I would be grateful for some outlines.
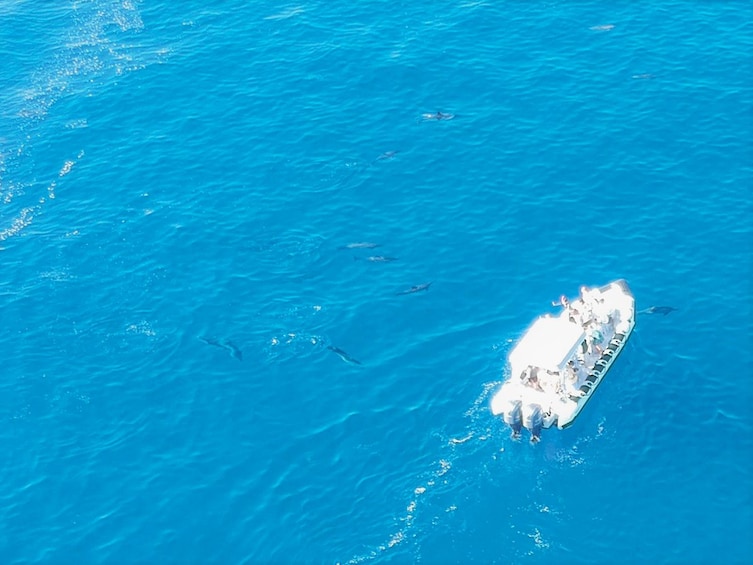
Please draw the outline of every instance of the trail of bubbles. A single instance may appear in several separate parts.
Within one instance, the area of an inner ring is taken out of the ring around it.
[[[272,331],[272,335],[267,334],[263,350],[269,360],[276,361],[293,358],[305,353],[320,344],[325,339],[310,328],[322,310],[322,306],[318,304],[303,306],[289,304],[280,308],[275,308],[259,315],[263,318],[272,317],[278,329]]]
[[[34,194],[33,189],[40,184],[33,177],[34,142],[42,136],[39,127],[61,96],[77,92],[89,94],[94,87],[109,75],[118,76],[128,71],[144,68],[145,63],[135,61],[136,46],[124,43],[124,34],[142,31],[143,23],[135,3],[131,0],[111,0],[91,1],[77,0],[70,4],[69,17],[72,24],[61,35],[61,45],[56,46],[50,59],[37,67],[28,78],[28,83],[19,90],[6,92],[8,99],[4,101],[8,116],[17,122],[16,139],[0,137],[0,201],[6,207],[5,218],[0,219],[0,242],[20,234],[40,212],[45,202],[56,197],[57,181],[70,173],[73,167],[83,156],[82,150],[75,159],[67,159],[57,174],[57,179],[43,185],[46,189],[44,195]],[[87,126],[85,117],[66,121],[66,129],[74,129]],[[21,197],[33,199],[14,210],[10,209],[15,199]]]
[[[77,88],[90,90],[93,78],[111,71],[120,76],[126,71],[140,69],[145,65],[133,63],[132,46],[118,42],[120,38],[111,32],[113,25],[122,33],[143,30],[143,23],[134,3],[127,0],[106,2],[76,1],[71,6],[72,27],[63,37],[63,45],[57,50],[50,64],[42,66],[32,74],[30,85],[21,92],[23,106],[18,112],[19,117],[26,119],[25,130],[46,116],[52,106],[65,94]]]
[[[483,419],[491,392],[498,386],[499,382],[484,383],[481,392],[464,415],[471,420],[462,434],[443,438],[443,449],[449,449],[449,453],[437,460],[433,467],[413,489],[404,514],[397,518],[400,527],[389,536],[387,540],[366,553],[352,557],[346,563],[352,565],[376,559],[391,549],[415,537],[414,531],[417,526],[417,513],[439,487],[450,485],[453,476],[452,472],[454,463],[468,451],[473,451],[484,447],[485,442],[491,437],[491,429],[485,426],[489,419]],[[444,506],[443,514],[448,515],[456,511],[457,507],[454,503]],[[439,522],[439,516],[435,516],[431,522],[435,527]]]
[[[285,316],[285,329],[279,328],[271,337],[267,337],[263,349],[268,359],[277,362],[288,359],[297,358],[315,351],[330,350],[340,356],[344,362],[360,365],[360,361],[355,359],[332,343],[327,335],[313,328],[323,309],[322,305],[316,304],[304,307],[294,306],[289,308]]]
[[[389,550],[403,543],[406,539],[410,539],[416,520],[416,514],[422,499],[438,484],[447,484],[448,480],[442,478],[452,469],[452,462],[446,459],[440,459],[437,464],[438,468],[432,471],[428,478],[413,489],[412,496],[406,507],[404,514],[399,517],[398,521],[401,525],[399,529],[391,534],[387,540],[365,554],[354,556],[345,563],[351,565],[361,563],[375,559]],[[452,504],[445,511],[449,513],[457,509]]]
[[[58,183],[54,180],[48,184],[46,191],[46,197],[42,196],[36,204],[22,208],[15,218],[12,219],[9,226],[0,229],[0,241],[3,241],[18,234],[26,227],[32,223],[34,216],[40,212],[44,203],[47,199],[51,200],[56,198],[55,190]],[[62,166],[58,174],[59,179],[69,174],[73,167],[84,155],[83,149],[77,155],[75,159],[66,160]],[[0,190],[2,187],[2,179],[0,179]]]
[[[38,206],[34,207],[27,207],[22,209],[18,215],[14,218],[9,226],[0,230],[0,241],[3,241],[19,233],[33,221],[34,213],[38,210]]]

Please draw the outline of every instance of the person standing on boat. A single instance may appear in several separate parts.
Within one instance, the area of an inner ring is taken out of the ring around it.
[[[588,331],[587,336],[587,340],[589,353],[594,353],[594,349],[601,356],[603,349],[600,344],[603,342],[604,338],[602,333],[596,327],[591,327]]]
[[[584,304],[589,305],[593,302],[594,298],[593,293],[585,286],[580,286],[580,299]]]
[[[584,393],[579,390],[580,382],[578,370],[576,369],[574,361],[570,360],[564,370],[563,374],[562,391],[564,395],[578,397],[583,396]]]
[[[527,386],[543,392],[541,385],[538,378],[538,368],[534,368],[529,365],[524,372],[522,378],[522,383]]]
[[[568,316],[568,321],[575,323],[580,323],[580,314],[570,302],[565,295],[562,295],[558,302],[552,302],[552,306],[562,306]]]
[[[582,305],[580,309],[580,318],[581,324],[585,327],[589,325],[594,318],[594,314],[593,310],[595,301],[593,294],[587,287],[583,286],[580,289],[580,301]]]

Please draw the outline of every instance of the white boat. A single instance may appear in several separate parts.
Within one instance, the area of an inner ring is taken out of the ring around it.
[[[530,431],[532,441],[538,441],[542,429],[555,425],[561,429],[571,425],[600,384],[625,345],[635,325],[635,301],[625,280],[618,280],[598,288],[590,289],[582,287],[579,297],[571,302],[564,296],[559,300],[563,311],[555,316],[548,314],[536,319],[509,354],[510,377],[495,394],[491,401],[492,414],[501,416],[512,429],[513,437],[519,437],[522,426]]]

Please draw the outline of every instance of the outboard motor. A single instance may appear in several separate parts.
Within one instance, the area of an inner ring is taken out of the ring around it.
[[[541,406],[539,404],[529,403],[522,407],[522,418],[524,427],[531,432],[531,441],[535,443],[539,441],[543,422],[543,418]]]
[[[522,404],[521,400],[517,399],[513,399],[508,401],[507,405],[503,413],[503,419],[505,423],[509,425],[512,430],[512,437],[517,439],[520,435],[522,424],[521,410]]]

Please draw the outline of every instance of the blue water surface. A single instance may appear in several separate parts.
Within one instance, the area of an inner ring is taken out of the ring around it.
[[[1,448],[0,563],[85,563],[745,563],[752,562],[753,344],[751,293],[753,286],[753,8],[742,2],[579,3],[466,1],[436,2],[169,2],[162,0],[0,0],[0,384]],[[514,440],[489,410],[489,399],[506,375],[506,354],[531,321],[561,295],[626,278],[641,311],[658,304],[677,308],[668,315],[642,313],[626,350],[574,426],[546,431],[539,445]],[[455,115],[452,120],[427,120],[422,115],[439,111]],[[427,291],[399,293],[430,282]]]

